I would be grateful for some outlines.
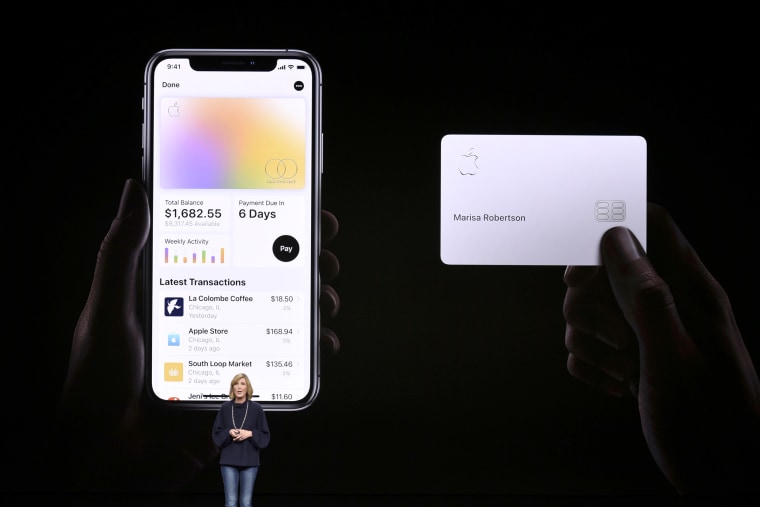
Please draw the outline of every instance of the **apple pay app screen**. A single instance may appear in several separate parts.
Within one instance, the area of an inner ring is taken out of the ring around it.
[[[153,81],[152,233],[151,374],[153,393],[162,400],[224,401],[228,398],[230,381],[236,373],[245,372],[252,380],[255,401],[287,405],[312,397],[316,388],[313,353],[315,264],[311,254],[314,240],[312,205],[318,200],[312,167],[313,114],[312,109],[314,78],[311,68],[300,59],[280,59],[272,72],[193,71],[187,59],[177,58],[158,62]]]

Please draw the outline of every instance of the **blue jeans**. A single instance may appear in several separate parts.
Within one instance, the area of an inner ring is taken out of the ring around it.
[[[223,481],[225,498],[225,507],[238,507],[238,497],[240,500],[240,507],[252,507],[252,502],[253,490],[259,466],[247,467],[242,467],[221,465],[221,472]]]

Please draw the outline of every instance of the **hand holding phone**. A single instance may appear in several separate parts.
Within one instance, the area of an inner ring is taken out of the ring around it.
[[[69,366],[54,426],[56,435],[48,440],[55,448],[51,453],[62,461],[54,486],[55,491],[88,489],[103,490],[139,487],[141,491],[175,491],[192,482],[196,473],[210,463],[217,464],[217,449],[209,440],[196,438],[208,430],[208,419],[201,413],[167,410],[149,400],[144,391],[144,351],[143,330],[138,314],[138,283],[139,261],[149,230],[149,208],[146,193],[138,181],[129,178],[124,187],[118,212],[101,244],[90,293],[74,332]],[[322,249],[320,269],[323,281],[331,281],[339,272],[338,259],[331,251]],[[322,290],[331,292],[333,297],[322,298],[321,304],[326,323],[337,314],[340,301],[332,286],[322,283]],[[339,223],[332,213],[322,209],[324,223],[322,241],[324,247],[337,233]],[[326,352],[337,352],[340,341],[331,329],[322,327],[323,346]]]
[[[127,487],[135,491],[175,491],[192,482],[196,474],[208,463],[216,463],[216,447],[197,436],[208,430],[208,421],[204,416],[163,409],[176,406],[170,403],[158,404],[144,392],[146,344],[139,311],[140,293],[137,289],[140,260],[150,233],[150,207],[145,189],[136,180],[127,179],[117,214],[101,244],[89,295],[74,332],[67,374],[59,402],[53,438],[49,439],[53,455],[59,457],[61,474],[56,474],[54,491],[79,490],[105,491]],[[338,258],[329,250],[321,249],[320,261],[321,289],[320,308],[323,316],[320,336],[326,352],[337,352],[340,346],[338,336],[327,326],[341,305],[336,291],[327,283],[339,274]],[[338,219],[329,211],[321,210],[322,222],[320,248],[334,238],[338,231]]]
[[[52,437],[45,439],[52,448],[49,454],[59,460],[50,481],[53,491],[113,491],[127,488],[131,491],[175,491],[190,483],[201,469],[215,458],[217,450],[211,441],[196,437],[208,430],[208,422],[201,413],[189,414],[164,410],[147,400],[144,390],[144,352],[143,329],[138,310],[139,295],[138,288],[140,257],[149,233],[149,208],[146,192],[138,180],[128,179],[124,186],[117,214],[101,244],[89,294],[74,331],[67,373],[59,401]]]

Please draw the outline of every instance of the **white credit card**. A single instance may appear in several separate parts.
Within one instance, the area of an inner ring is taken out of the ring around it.
[[[647,166],[646,140],[640,136],[538,135],[456,135],[445,135],[441,142],[441,173],[440,258],[446,265],[601,265],[600,240],[605,231],[618,225],[631,229],[646,250]]]

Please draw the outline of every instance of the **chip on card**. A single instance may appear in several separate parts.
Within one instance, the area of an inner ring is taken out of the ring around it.
[[[616,226],[625,226],[633,232],[646,250],[647,166],[646,140],[640,136],[543,135],[472,135],[452,134],[443,137],[441,143],[441,177],[440,258],[447,265],[601,265],[600,240],[605,231]]]

